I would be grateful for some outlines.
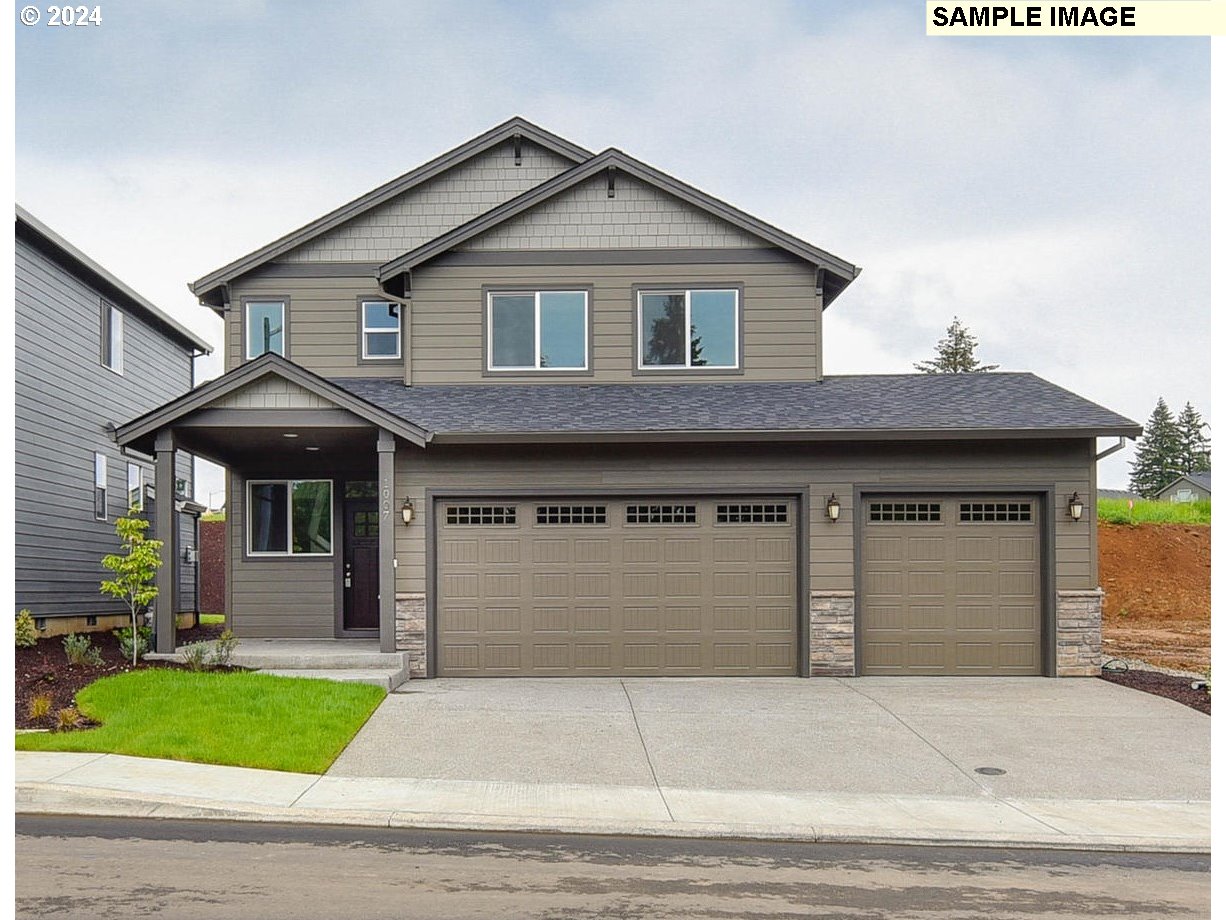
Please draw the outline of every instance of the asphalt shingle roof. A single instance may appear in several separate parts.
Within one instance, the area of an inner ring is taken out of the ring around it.
[[[439,435],[494,435],[701,432],[788,432],[870,433],[932,431],[938,437],[1002,431],[1121,435],[1139,435],[1139,424],[1027,372],[945,375],[861,375],[828,377],[819,382],[639,384],[487,384],[407,387],[399,380],[382,378],[339,378],[331,382],[367,401]]]

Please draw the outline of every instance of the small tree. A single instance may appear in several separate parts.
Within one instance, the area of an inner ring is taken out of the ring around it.
[[[978,345],[977,340],[955,315],[952,324],[946,329],[946,335],[935,347],[937,357],[913,364],[916,369],[926,374],[984,372],[996,370],[1000,365],[982,365],[974,353]]]
[[[1159,398],[1139,440],[1134,459],[1131,463],[1130,487],[1144,498],[1153,499],[1161,489],[1182,472],[1179,467],[1179,434],[1175,421],[1164,399]]]
[[[129,606],[133,636],[138,635],[138,619],[157,596],[158,591],[153,582],[158,568],[163,564],[160,553],[164,541],[148,539],[144,535],[150,523],[139,516],[138,508],[131,508],[127,515],[118,519],[115,528],[121,542],[122,552],[105,556],[102,560],[103,566],[115,574],[115,578],[101,581],[100,593],[118,598]],[[132,664],[137,665],[139,644],[136,640],[132,644]]]
[[[1178,448],[1177,464],[1180,472],[1185,473],[1204,472],[1210,470],[1210,442],[1205,433],[1206,424],[1198,411],[1188,401],[1175,422]]]

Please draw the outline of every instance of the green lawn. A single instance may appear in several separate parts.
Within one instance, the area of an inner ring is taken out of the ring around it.
[[[98,728],[60,733],[21,734],[16,737],[17,750],[102,752],[206,763],[323,774],[386,695],[383,689],[368,685],[283,677],[248,672],[196,673],[170,669],[147,669],[100,679],[76,694],[79,708],[87,716],[102,723]]]
[[[1098,503],[1098,517],[1100,522],[1111,523],[1176,523],[1200,525],[1209,525],[1211,521],[1211,505],[1209,501],[1179,503],[1171,502],[1137,500],[1130,511],[1127,499],[1100,499]]]
[[[225,623],[225,614],[209,614],[201,613],[199,616],[200,625],[220,625]]]

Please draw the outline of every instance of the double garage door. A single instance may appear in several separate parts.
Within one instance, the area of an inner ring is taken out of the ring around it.
[[[797,674],[797,507],[790,498],[681,498],[560,500],[440,501],[437,506],[437,672],[440,676],[791,675]]]
[[[1038,502],[1028,497],[971,496],[893,497],[867,498],[862,509],[861,598],[860,630],[861,672],[870,675],[1036,675],[1042,673],[1041,580]]]

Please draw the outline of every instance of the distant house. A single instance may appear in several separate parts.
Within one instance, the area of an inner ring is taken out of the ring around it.
[[[1163,488],[1157,494],[1157,500],[1164,501],[1181,502],[1207,501],[1211,500],[1211,476],[1210,471],[1181,475]]]
[[[1097,495],[1099,500],[1109,499],[1110,500],[1131,500],[1136,501],[1141,500],[1141,496],[1137,493],[1129,490],[1102,488],[1098,488]]]
[[[191,501],[194,469],[190,453],[178,457],[173,476],[156,491],[150,454],[120,448],[113,435],[117,424],[192,390],[194,356],[211,350],[207,343],[18,206],[15,211],[15,451],[15,606],[30,609],[43,636],[113,628],[127,623],[126,606],[99,593],[102,555],[116,550],[115,519],[135,506],[153,520],[155,501],[172,503],[179,552],[175,557],[180,614],[195,612],[196,515],[202,508]]]

